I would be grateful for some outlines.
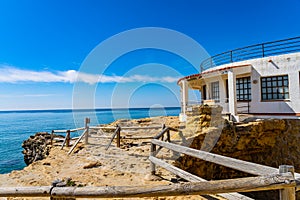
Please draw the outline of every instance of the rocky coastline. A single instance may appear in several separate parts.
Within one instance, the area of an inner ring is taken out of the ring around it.
[[[51,136],[49,133],[45,132],[39,132],[34,135],[30,136],[27,140],[23,141],[22,146],[22,147],[24,150],[22,152],[24,156],[24,162],[25,162],[27,166],[36,161],[45,159],[49,154],[50,153],[51,145]]]

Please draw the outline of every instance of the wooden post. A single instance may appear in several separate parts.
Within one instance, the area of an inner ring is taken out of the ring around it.
[[[105,149],[105,150],[109,150],[108,149],[113,141],[118,132],[119,130],[120,132],[120,128],[121,127],[117,126],[115,132],[113,134],[109,143]]]
[[[85,144],[88,144],[89,132],[89,128],[90,118],[85,118],[85,127],[86,131],[85,136]]]
[[[120,143],[121,137],[120,136],[121,130],[121,126],[120,128],[117,124],[117,147],[120,148]]]
[[[69,149],[68,155],[72,153],[72,152],[80,141],[85,135],[86,133],[86,129],[74,144],[70,150]]]
[[[66,147],[69,147],[70,145],[70,130],[67,130],[66,137]]]
[[[151,156],[155,157],[156,155],[156,145],[152,143],[151,144],[150,156]],[[154,163],[150,161],[150,167],[152,176],[153,175],[155,175],[156,171],[156,169],[154,168],[156,168]]]
[[[166,127],[164,123],[162,126],[162,130],[164,130]],[[161,139],[163,142],[164,138],[164,134],[161,135]]]
[[[296,191],[295,187],[289,187],[291,188],[281,189],[279,192],[280,200],[296,200]],[[279,168],[279,174],[283,174],[288,172],[292,173],[293,177],[294,175],[294,166],[288,165],[280,165]]]
[[[167,141],[170,142],[171,142],[170,137],[170,130],[168,128],[167,135]]]
[[[51,132],[51,147],[53,145],[54,131],[53,129]]]

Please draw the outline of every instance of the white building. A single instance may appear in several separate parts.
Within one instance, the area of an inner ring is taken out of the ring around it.
[[[181,99],[182,111],[180,115],[181,120],[185,121],[186,117],[185,113],[189,107],[188,89],[197,90],[201,93],[201,103],[206,104],[217,104],[223,106],[223,113],[229,114],[238,121],[240,114],[250,114],[254,116],[278,118],[300,118],[300,52],[300,37],[289,39],[255,45],[226,52],[213,57],[203,62],[201,67],[210,67],[206,70],[202,70],[201,73],[181,78],[178,83],[181,89]],[[247,59],[250,57],[254,57],[254,59]],[[216,64],[212,63],[216,60]]]

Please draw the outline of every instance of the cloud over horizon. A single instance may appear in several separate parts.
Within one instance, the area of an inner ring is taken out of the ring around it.
[[[44,82],[48,83],[53,82],[57,82],[72,83],[81,82],[89,84],[104,83],[121,83],[144,82],[163,82],[172,83],[177,81],[180,77],[165,76],[161,77],[154,77],[146,75],[134,75],[128,76],[122,77],[124,76],[111,75],[113,76],[95,74],[91,74],[79,72],[75,70],[60,71],[54,72],[45,71],[41,71],[25,70],[10,66],[0,66],[0,83],[8,83],[31,82]]]

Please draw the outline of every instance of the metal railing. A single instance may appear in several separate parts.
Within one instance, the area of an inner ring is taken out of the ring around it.
[[[202,72],[212,67],[218,66],[224,64],[246,60],[250,59],[259,58],[275,55],[290,53],[300,51],[300,36],[296,37],[280,40],[252,45],[236,49],[219,54],[218,54],[207,59],[202,62],[200,66],[200,72]]]

